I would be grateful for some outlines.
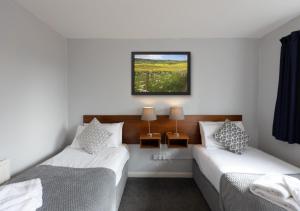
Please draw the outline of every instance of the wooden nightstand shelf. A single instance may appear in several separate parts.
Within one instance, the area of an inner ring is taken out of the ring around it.
[[[159,133],[153,133],[152,136],[150,136],[146,134],[144,134],[140,135],[140,147],[143,148],[158,148],[160,147],[161,139],[161,134]]]
[[[179,136],[175,136],[177,135],[171,132],[167,132],[166,134],[166,138],[167,142],[169,148],[186,148],[188,147],[189,137],[188,135],[183,133],[179,133]]]

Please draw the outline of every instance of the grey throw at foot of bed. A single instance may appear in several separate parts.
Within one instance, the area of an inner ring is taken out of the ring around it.
[[[105,168],[96,168],[82,169],[41,165],[30,169],[9,181],[7,184],[11,183],[20,182],[36,178],[40,178],[43,186],[43,206],[37,210],[39,211],[106,211],[115,211],[116,207],[116,178],[115,174],[112,170]]]
[[[257,174],[231,173],[228,173],[223,175],[222,174],[220,189],[220,195],[222,206],[225,211],[241,211],[239,210],[248,211],[286,211],[286,210],[270,202],[251,193],[249,187],[255,180],[263,175]],[[292,175],[299,178],[300,178],[300,175]]]
[[[250,184],[262,175],[253,174],[229,173],[222,175],[220,185],[220,194],[203,174],[195,160],[193,162],[193,176],[195,181],[209,205],[212,211],[284,211],[286,210],[274,204],[251,193],[249,189]],[[300,178],[300,175],[292,175],[298,178]]]

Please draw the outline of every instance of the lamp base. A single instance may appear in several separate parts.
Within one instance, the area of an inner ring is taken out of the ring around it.
[[[147,137],[148,136],[152,137],[153,135],[153,133],[147,133]]]
[[[178,137],[181,135],[177,132],[175,132],[174,135]]]

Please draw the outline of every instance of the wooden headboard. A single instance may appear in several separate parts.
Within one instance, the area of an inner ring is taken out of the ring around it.
[[[139,137],[140,133],[147,133],[148,129],[147,121],[142,121],[140,115],[83,115],[83,122],[87,123],[91,122],[93,118],[97,118],[101,123],[107,123],[124,122],[123,131],[123,142],[129,144],[139,144]],[[201,121],[224,121],[228,119],[232,121],[242,121],[242,115],[185,115],[185,120],[178,121],[178,131],[187,133],[191,139],[189,143],[194,144],[200,144],[201,142],[200,132],[198,122]],[[175,120],[169,120],[168,115],[158,115],[156,121],[151,121],[151,132],[158,132],[164,135],[166,132],[175,131]],[[162,140],[165,140],[163,136]]]

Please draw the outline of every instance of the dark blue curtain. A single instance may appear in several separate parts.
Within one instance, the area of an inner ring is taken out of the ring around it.
[[[280,40],[282,45],[281,50],[280,66],[280,70],[278,92],[275,110],[273,126],[273,136],[278,139],[292,144],[296,143],[300,144],[300,31],[296,31],[285,37]]]

